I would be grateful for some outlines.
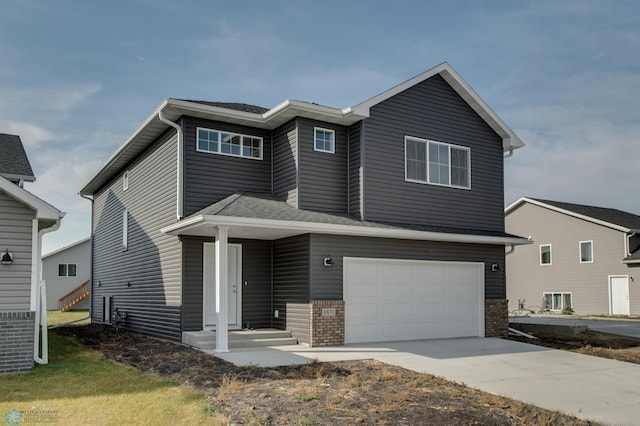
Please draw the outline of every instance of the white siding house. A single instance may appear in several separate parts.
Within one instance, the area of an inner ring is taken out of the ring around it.
[[[46,282],[47,286],[47,310],[56,310],[60,309],[60,299],[90,279],[91,243],[89,237],[73,244],[61,248],[47,254],[42,257],[43,265],[43,278]],[[71,309],[89,309],[90,305],[90,298],[87,297],[71,307]]]

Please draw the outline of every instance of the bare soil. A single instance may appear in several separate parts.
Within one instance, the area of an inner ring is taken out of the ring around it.
[[[186,346],[125,331],[115,333],[112,328],[99,325],[60,327],[53,332],[70,338],[84,346],[101,352],[107,358],[140,370],[157,374],[168,380],[188,384],[204,393],[210,413],[225,416],[229,424],[256,425],[336,425],[340,424],[419,425],[594,425],[598,424],[477,390],[430,375],[417,373],[371,360],[312,364],[274,368],[240,367]]]

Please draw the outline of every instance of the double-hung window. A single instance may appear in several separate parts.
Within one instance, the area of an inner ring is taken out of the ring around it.
[[[582,241],[579,243],[580,251],[580,263],[593,263],[593,242],[591,241]]]
[[[327,129],[316,127],[314,130],[314,150],[317,151],[331,153],[335,153],[335,131]]]
[[[553,247],[549,244],[544,244],[546,245],[540,245],[540,265],[551,265],[552,263],[552,253],[551,248]]]
[[[413,137],[405,136],[405,177],[406,181],[432,184],[457,188],[470,189],[470,148]]]
[[[263,138],[235,133],[209,129],[201,128],[197,128],[197,151],[206,152],[232,156],[262,160],[263,156]]]

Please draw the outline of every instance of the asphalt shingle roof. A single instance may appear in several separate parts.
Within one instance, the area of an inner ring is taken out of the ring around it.
[[[193,100],[181,99],[182,101],[196,103],[211,106],[228,109],[246,112],[258,114],[262,114],[268,111],[270,109],[258,106],[242,103],[218,102],[214,102],[198,100]]]
[[[615,209],[561,202],[539,199],[533,199],[533,200],[588,217],[613,224],[632,229],[640,230],[640,216],[638,215]]]
[[[332,213],[325,213],[295,208],[291,205],[270,194],[262,194],[243,192],[238,192],[193,214],[192,217],[203,215],[213,215],[248,218],[331,224],[340,225],[359,226],[373,228],[400,229],[419,231],[500,237],[520,238],[513,235],[501,232],[439,227],[362,221],[351,216]]]
[[[22,143],[20,137],[16,135],[4,134],[0,134],[0,175],[21,176],[35,178],[30,164]]]

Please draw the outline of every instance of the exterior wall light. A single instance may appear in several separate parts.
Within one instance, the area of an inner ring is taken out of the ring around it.
[[[501,270],[500,265],[496,263],[493,263],[491,266],[491,271],[496,272]]]
[[[13,263],[13,259],[12,254],[8,252],[8,248],[2,256],[0,262],[4,265],[10,265]]]
[[[331,267],[334,263],[331,257],[330,258],[329,256],[324,258],[323,263],[325,267]]]

